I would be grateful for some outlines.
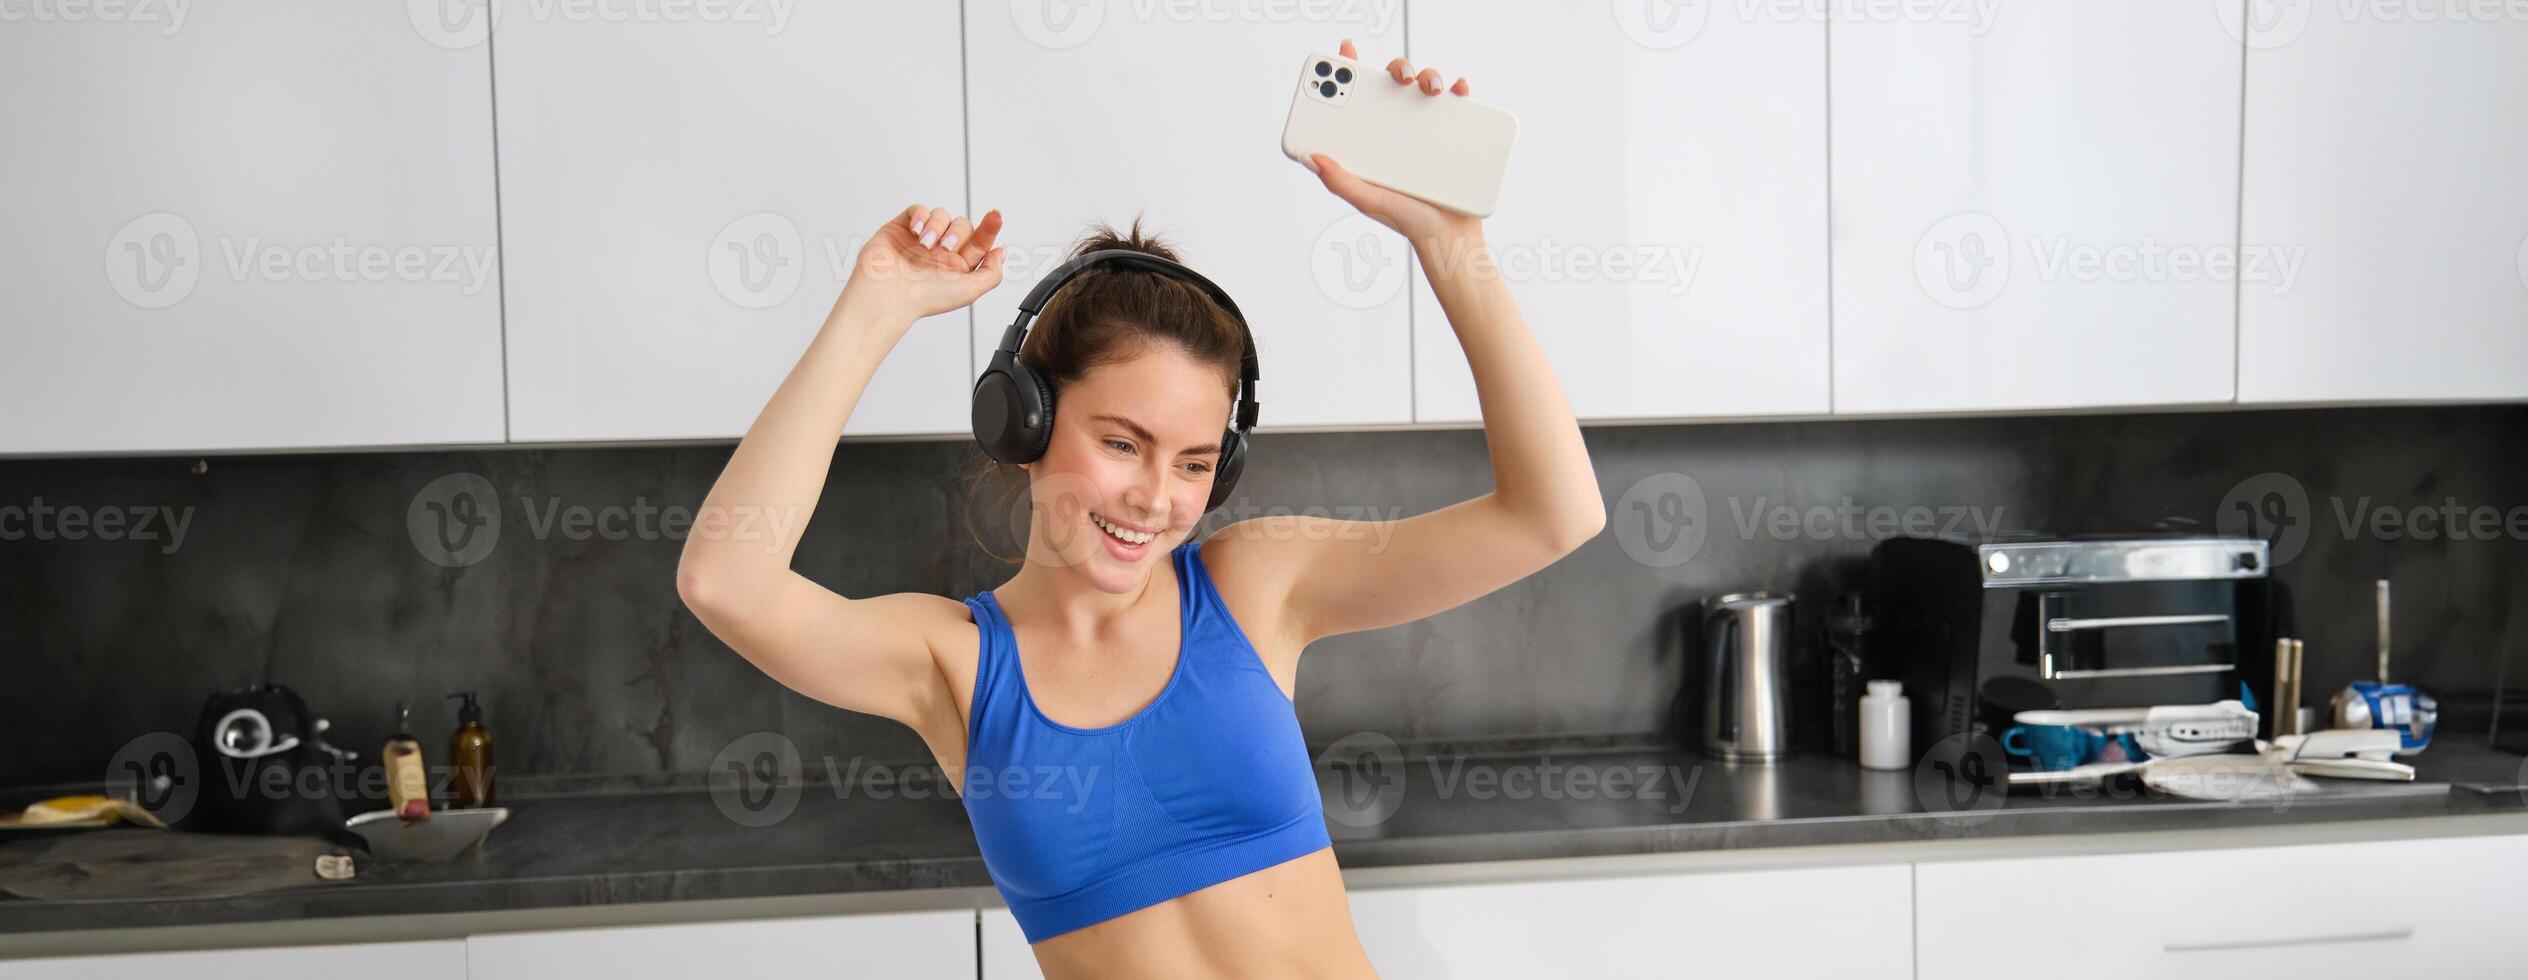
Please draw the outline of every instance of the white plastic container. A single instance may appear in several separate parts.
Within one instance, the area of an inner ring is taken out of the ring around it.
[[[1908,699],[1902,694],[1901,683],[1895,680],[1872,680],[1867,682],[1866,691],[1859,704],[1859,759],[1862,767],[1879,770],[1900,770],[1910,768],[1913,762],[1910,746],[1910,711]]]

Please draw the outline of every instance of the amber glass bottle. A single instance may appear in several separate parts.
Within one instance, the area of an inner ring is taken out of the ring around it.
[[[451,738],[450,759],[452,774],[450,790],[452,808],[474,808],[493,805],[493,751],[490,731],[481,723],[481,708],[473,691],[448,694],[449,700],[460,700],[459,725]]]

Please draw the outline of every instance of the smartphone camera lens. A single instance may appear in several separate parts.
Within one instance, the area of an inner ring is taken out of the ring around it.
[[[1319,90],[1321,95],[1327,98],[1331,98],[1336,94],[1337,88],[1336,83],[1329,81],[1319,82]]]
[[[1333,67],[1329,62],[1321,61],[1315,64],[1315,74],[1319,77],[1326,77],[1333,71]]]
[[[1352,71],[1348,68],[1341,68],[1336,70],[1334,77],[1340,83],[1348,84],[1352,79]]]

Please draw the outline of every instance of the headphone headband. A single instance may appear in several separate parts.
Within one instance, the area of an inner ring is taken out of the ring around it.
[[[1254,428],[1260,413],[1256,392],[1259,373],[1258,358],[1251,328],[1227,292],[1209,279],[1183,265],[1160,256],[1131,249],[1111,248],[1092,251],[1070,260],[1048,273],[1020,302],[1017,315],[1008,326],[997,350],[1015,359],[1034,318],[1066,282],[1086,272],[1102,268],[1118,268],[1157,273],[1193,285],[1210,297],[1240,325],[1242,337],[1239,396],[1233,426],[1242,433]]]

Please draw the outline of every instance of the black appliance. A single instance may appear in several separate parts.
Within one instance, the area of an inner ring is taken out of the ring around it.
[[[1931,761],[1972,750],[1992,752],[1976,768],[1996,772],[2008,767],[1992,741],[1956,737],[1967,733],[1998,738],[2022,709],[2135,707],[2242,699],[2242,687],[2270,697],[2274,630],[2267,542],[2189,533],[1972,540],[1953,538],[1891,538],[1873,548],[1873,676],[1901,678],[1912,703],[1914,748]]]
[[[314,717],[298,694],[284,686],[268,683],[243,689],[215,692],[205,700],[190,744],[200,767],[198,791],[191,809],[174,824],[178,829],[224,833],[333,835],[343,833],[349,799],[358,779],[351,767],[356,754],[329,745],[322,737],[330,723]]]

